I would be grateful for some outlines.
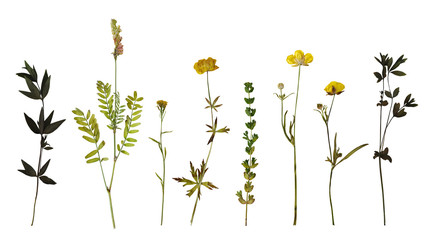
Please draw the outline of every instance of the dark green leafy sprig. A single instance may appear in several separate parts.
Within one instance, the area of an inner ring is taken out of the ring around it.
[[[249,106],[245,108],[245,113],[249,118],[249,122],[245,122],[245,126],[249,129],[244,132],[243,140],[244,138],[247,142],[247,146],[245,148],[245,152],[248,154],[249,158],[243,161],[242,165],[245,169],[244,173],[244,177],[246,180],[244,187],[246,194],[245,199],[243,196],[242,190],[237,191],[236,195],[240,203],[246,205],[245,216],[245,226],[247,226],[247,221],[248,205],[253,204],[255,201],[254,195],[249,194],[253,191],[254,185],[252,185],[252,181],[257,175],[251,170],[258,166],[257,159],[252,156],[255,150],[254,144],[258,139],[258,135],[252,132],[256,125],[256,121],[253,118],[257,110],[251,107],[255,100],[254,96],[251,98],[250,94],[253,92],[254,88],[250,82],[245,82],[245,91],[249,97],[244,98],[246,104]]]
[[[387,160],[391,163],[393,158],[388,154],[389,148],[385,146],[385,139],[388,128],[394,118],[401,118],[407,115],[406,108],[418,106],[411,94],[407,95],[402,104],[399,102],[394,102],[394,99],[399,96],[400,90],[397,86],[393,91],[390,84],[390,74],[401,77],[407,74],[397,69],[408,59],[404,58],[404,54],[395,61],[386,54],[384,55],[380,53],[380,58],[375,57],[375,58],[382,68],[381,72],[374,72],[374,74],[377,79],[377,83],[382,82],[382,89],[380,92],[380,99],[376,106],[380,108],[380,116],[379,147],[374,153],[373,159],[378,158],[379,162],[380,178],[382,195],[383,209],[384,225],[386,224],[385,209],[385,200],[383,182],[381,160]],[[385,125],[382,120],[384,114],[383,112],[383,108],[390,105],[388,112],[386,113],[386,120]]]
[[[52,150],[53,148],[47,141],[47,137],[61,126],[65,119],[56,122],[52,122],[54,111],[51,112],[47,118],[45,118],[45,106],[44,101],[49,92],[51,76],[47,73],[46,69],[43,77],[41,87],[38,82],[37,72],[34,66],[32,68],[25,60],[25,66],[22,68],[27,70],[27,73],[17,73],[17,75],[25,80],[29,91],[19,91],[28,98],[36,100],[41,100],[42,105],[37,123],[24,112],[24,117],[28,126],[33,133],[40,135],[40,152],[37,171],[29,164],[23,160],[21,160],[24,169],[17,170],[28,176],[32,177],[36,177],[37,181],[36,190],[36,194],[34,202],[33,214],[31,226],[34,222],[36,204],[39,186],[39,180],[46,184],[53,185],[57,183],[47,176],[44,175],[49,165],[51,158],[42,165],[42,156],[43,150]]]

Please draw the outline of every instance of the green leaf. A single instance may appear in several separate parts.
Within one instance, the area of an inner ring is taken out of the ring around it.
[[[90,136],[94,136],[93,132],[89,129],[86,127],[78,127],[78,129],[90,135]]]
[[[121,150],[121,154],[122,153],[126,155],[130,155],[129,154],[127,151],[123,150]]]
[[[73,113],[78,116],[84,116],[84,114],[80,109],[76,108],[74,109],[76,110],[72,110]]]
[[[378,82],[382,80],[383,79],[382,75],[378,72],[374,72],[375,77],[378,79]]]
[[[39,175],[39,176],[43,175],[46,171],[49,165],[50,161],[50,158],[42,167],[40,170]]]
[[[133,134],[139,132],[139,130],[135,129],[137,130],[131,130],[130,129],[129,134]]]
[[[363,144],[355,148],[351,151],[342,159],[335,165],[337,166],[339,164],[343,161],[347,159],[356,152],[362,148],[368,145],[369,144]]]
[[[24,167],[24,170],[17,170],[19,171],[26,175],[31,177],[35,177],[37,176],[36,172],[32,166],[27,163],[23,160],[21,160],[22,163]]]
[[[136,123],[131,124],[130,128],[131,127],[136,127],[140,125],[141,123],[138,122]]]
[[[87,136],[82,136],[84,139],[91,143],[96,143],[96,141],[94,139]]]
[[[138,116],[134,116],[132,119],[132,121],[134,121],[138,120],[141,116],[142,115],[136,115]]]
[[[40,94],[39,90],[36,86],[30,79],[26,78],[25,79],[26,83],[30,91],[32,96],[33,96],[33,99],[40,99]]]
[[[44,125],[46,126],[50,125],[53,117],[54,111],[52,111],[48,117],[48,119],[47,117],[44,121]]]
[[[92,151],[85,156],[85,159],[87,159],[95,155],[96,153],[97,155],[98,150],[94,150]]]
[[[160,176],[155,172],[156,176],[157,176],[161,183],[163,182]]]
[[[48,76],[46,69],[45,71],[42,82],[41,89],[42,93],[41,91],[42,99],[44,99],[46,97],[49,91],[50,85],[50,80],[51,76]]]
[[[43,176],[39,177],[42,182],[46,184],[53,185],[57,184],[56,183],[55,181],[50,178],[46,176]]]
[[[150,137],[148,138],[150,139],[156,143],[159,144],[161,143],[156,140]]]
[[[49,124],[51,125],[46,126],[43,133],[45,134],[49,134],[55,131],[65,120],[66,119],[64,119],[59,121]]]
[[[134,116],[139,114],[143,111],[141,110],[139,110],[134,112],[133,111],[132,116]]]
[[[85,162],[89,163],[87,164],[97,162],[99,161],[99,158],[94,158],[90,159]]]
[[[27,123],[27,124],[32,131],[36,134],[40,134],[40,131],[38,127],[34,121],[34,120],[29,117],[24,113],[25,119]]]
[[[100,151],[105,145],[105,141],[103,140],[100,145],[99,145],[97,149]]]
[[[135,146],[135,144],[129,143],[124,143],[123,145],[126,147],[131,147]]]
[[[127,138],[126,140],[129,142],[137,142],[137,140],[133,138]]]
[[[404,72],[400,71],[392,71],[391,73],[397,76],[405,76],[406,74]]]
[[[44,107],[41,107],[40,113],[39,116],[39,122],[38,120],[39,129],[42,133],[44,129]]]
[[[394,97],[398,96],[399,92],[399,87],[397,88],[393,91],[393,98],[396,98]]]
[[[386,91],[385,90],[385,95],[389,98],[393,98],[392,94],[390,93],[392,92]]]
[[[33,99],[37,100],[41,98],[36,94],[34,94],[30,92],[22,91],[20,89],[19,93],[20,92],[24,95],[32,99]]]

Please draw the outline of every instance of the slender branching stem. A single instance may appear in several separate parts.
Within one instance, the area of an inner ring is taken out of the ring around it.
[[[205,173],[205,170],[207,166],[208,162],[211,152],[213,144],[214,141],[212,141],[210,145],[209,151],[205,163],[204,161],[203,171],[201,174],[201,178],[198,180],[201,182],[197,183],[201,185],[202,184]],[[207,81],[208,97],[211,107],[210,106],[211,114],[211,118],[212,126],[214,126],[213,109],[211,97],[210,92],[210,88],[208,74],[208,70],[207,73]],[[190,223],[192,225],[196,209],[199,198],[199,194],[197,194],[195,203]]]
[[[38,164],[37,170],[36,185],[36,190],[33,209],[33,214],[32,219],[31,226],[33,226],[34,222],[36,206],[37,199],[38,195],[39,183],[39,176],[41,165],[43,149],[43,147],[42,145],[44,141],[43,134],[43,132],[40,133],[41,138],[40,143],[40,150]],[[42,106],[43,116],[44,114],[44,101],[42,98]],[[36,81],[37,86],[39,89],[40,92],[40,88],[39,85]]]
[[[382,201],[383,207],[383,211],[384,227],[386,224],[385,203],[385,198],[383,181],[382,168],[382,160],[380,155],[378,158],[381,187]],[[388,120],[384,130],[384,132],[382,135],[382,103],[381,101],[380,112],[380,137],[379,148],[379,152],[383,152],[383,147],[385,140],[386,131],[388,126]],[[383,87],[382,92],[381,94],[382,98],[381,100],[383,101],[385,90],[385,78],[381,81],[383,82]],[[393,102],[393,99],[391,99],[391,102],[389,114],[390,114]],[[388,75],[387,77],[387,84],[388,82]],[[387,120],[389,118],[390,117],[388,116]]]
[[[329,149],[331,163],[332,165],[330,174],[329,187],[329,198],[331,210],[332,220],[332,224],[335,225],[334,222],[334,217],[332,200],[331,193],[331,187],[332,177],[333,171],[336,165],[335,164],[331,147],[330,133],[329,128],[329,120],[330,118],[333,105],[336,94],[334,94],[332,100],[330,108],[329,113],[325,122],[327,134]]]
[[[246,199],[246,203],[245,220],[245,226],[247,226],[247,220],[248,206],[249,196],[249,192],[247,192]],[[252,154],[250,154],[249,157],[249,163],[252,164]],[[251,128],[250,130],[250,135],[253,140],[253,132]],[[250,114],[249,119],[250,124],[252,122],[252,118]],[[251,97],[249,91],[248,94],[248,99],[252,98]],[[251,109],[251,104],[248,104],[249,109]],[[281,94],[282,96],[282,93]],[[282,109],[282,106],[281,107]]]
[[[329,186],[329,195],[330,203],[331,211],[332,219],[332,223],[333,227],[335,225],[334,218],[333,207],[331,195],[331,187],[332,179],[333,171],[335,166],[333,165],[331,169],[330,175]]]
[[[163,176],[161,184],[162,186],[162,203],[161,220],[161,224],[159,225],[163,225],[164,206],[164,202],[165,184],[165,161],[166,157],[164,152],[163,154],[163,146],[162,141],[163,129],[162,124],[163,126],[164,112],[163,110],[161,113],[160,111],[160,138],[159,147],[162,155],[163,161]]]
[[[299,93],[300,73],[301,69],[301,65],[299,65],[298,80],[297,85],[296,98],[295,105],[293,133],[294,135],[294,179],[295,193],[294,212],[294,218],[293,225],[296,225],[297,219],[297,184],[296,157],[296,135],[297,111],[297,105]]]
[[[34,200],[33,213],[31,225],[32,227],[34,223],[35,214],[36,204],[38,195],[39,183],[39,172],[40,172],[43,149],[42,145],[43,143],[43,136],[41,133],[41,140],[40,144],[41,144],[40,148],[39,159],[37,171],[37,175],[36,180],[37,181],[36,188],[35,198]]]

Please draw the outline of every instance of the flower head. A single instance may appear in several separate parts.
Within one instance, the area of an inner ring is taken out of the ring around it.
[[[278,89],[282,90],[284,88],[284,84],[283,83],[279,83],[278,85]]]
[[[286,60],[289,64],[292,64],[292,67],[296,67],[300,65],[309,66],[307,65],[313,61],[313,57],[312,54],[308,53],[306,53],[306,56],[302,50],[296,50],[294,54],[288,56]]]
[[[219,68],[219,67],[215,65],[217,60],[210,57],[207,59],[202,59],[197,62],[194,64],[194,68],[198,74],[202,74],[209,71],[213,71]]]
[[[113,54],[116,61],[117,57],[118,56],[123,54],[123,46],[121,42],[122,41],[122,37],[118,34],[122,31],[119,25],[117,27],[117,22],[115,19],[111,19],[111,26],[113,38],[115,46]]]
[[[333,95],[337,94],[337,95],[341,94],[344,90],[345,86],[341,83],[339,82],[333,81],[329,83],[324,90],[326,91],[328,95]]]
[[[163,110],[165,109],[167,105],[167,101],[162,100],[158,100],[157,103],[157,107],[159,110]]]

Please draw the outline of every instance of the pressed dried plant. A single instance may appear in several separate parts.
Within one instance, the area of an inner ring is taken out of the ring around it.
[[[244,186],[244,191],[246,192],[245,199],[243,196],[242,190],[237,191],[236,195],[240,203],[245,205],[245,226],[247,226],[248,214],[248,205],[254,204],[255,200],[254,195],[250,194],[254,190],[254,185],[252,185],[252,181],[257,175],[251,170],[258,166],[257,159],[253,155],[255,148],[254,144],[258,139],[258,134],[254,133],[253,131],[256,125],[256,120],[253,118],[256,112],[256,109],[251,107],[255,100],[255,96],[251,98],[251,93],[253,92],[254,88],[250,82],[246,82],[245,85],[245,92],[247,93],[247,97],[243,99],[248,106],[245,109],[245,113],[249,118],[249,122],[246,122],[245,125],[247,129],[244,133],[243,139],[247,140],[247,146],[245,147],[245,151],[249,157],[241,163],[244,168],[245,168],[244,175],[246,182]]]
[[[373,159],[378,158],[380,178],[382,196],[383,214],[383,219],[384,225],[386,225],[385,202],[384,186],[383,182],[382,167],[382,160],[386,160],[392,163],[392,158],[389,154],[389,148],[385,146],[386,135],[389,126],[394,118],[401,118],[407,115],[406,108],[418,106],[411,94],[407,95],[402,104],[399,102],[394,102],[394,99],[399,96],[400,91],[399,87],[392,90],[390,78],[393,75],[401,77],[407,75],[402,71],[398,70],[398,67],[405,63],[407,59],[402,55],[394,62],[393,58],[388,56],[388,54],[384,55],[380,54],[380,58],[375,57],[375,58],[382,68],[381,72],[374,72],[374,74],[377,79],[377,83],[382,83],[382,89],[380,92],[380,100],[376,106],[380,108],[379,121],[379,145],[378,150],[374,152]],[[389,105],[388,111],[386,110],[388,105]]]
[[[297,90],[295,94],[296,94],[295,107],[293,118],[289,125],[289,126],[287,131],[286,118],[288,111],[287,109],[284,113],[283,106],[283,101],[292,94],[286,96],[286,95],[281,92],[284,87],[282,83],[278,84],[278,89],[280,89],[280,94],[276,94],[281,101],[281,122],[284,134],[288,141],[293,145],[294,151],[294,189],[295,187],[294,196],[294,216],[293,225],[296,225],[297,221],[297,194],[298,190],[297,185],[297,166],[296,141],[296,131],[298,99],[299,93],[300,80],[301,66],[308,66],[313,60],[312,54],[308,53],[304,54],[303,50],[296,50],[294,54],[289,55],[285,61],[293,67],[299,67],[298,72]]]
[[[105,144],[104,140],[100,141],[100,132],[98,123],[94,113],[92,115],[89,109],[86,114],[78,108],[72,111],[76,115],[75,119],[79,127],[77,128],[87,134],[82,137],[94,145],[93,150],[86,155],[87,163],[99,163],[103,179],[104,186],[108,194],[109,199],[112,223],[114,228],[116,227],[111,194],[116,164],[121,154],[130,155],[124,148],[133,147],[138,140],[129,136],[140,131],[135,128],[141,124],[137,120],[141,117],[142,107],[139,103],[144,99],[138,96],[136,91],[125,99],[127,103],[127,107],[131,113],[124,118],[125,105],[121,105],[119,92],[117,90],[117,57],[123,54],[123,46],[121,42],[122,38],[119,34],[121,31],[121,27],[116,25],[116,20],[112,19],[111,23],[112,31],[115,47],[113,54],[115,62],[115,88],[112,94],[110,83],[97,82],[97,87],[100,105],[99,106],[100,110],[110,123],[106,126],[113,132],[113,166],[110,181],[106,180],[102,162],[109,160],[107,157],[102,157],[101,151]],[[117,142],[117,130],[123,130],[123,138],[119,145]],[[123,129],[119,128],[121,123],[125,123]]]
[[[33,214],[31,224],[33,226],[35,217],[36,205],[39,189],[39,180],[48,185],[55,185],[56,182],[45,174],[50,163],[51,158],[42,165],[42,156],[44,150],[52,150],[53,148],[47,141],[48,135],[51,134],[59,128],[65,120],[64,119],[56,122],[52,122],[54,111],[51,112],[47,118],[45,118],[45,99],[49,93],[51,77],[45,69],[41,85],[39,85],[37,72],[34,66],[32,68],[25,60],[25,66],[22,68],[27,70],[27,73],[17,73],[18,76],[24,79],[30,92],[24,91],[19,91],[28,98],[35,100],[40,100],[42,105],[37,123],[25,113],[24,114],[25,119],[28,126],[33,133],[40,135],[40,147],[38,163],[36,170],[29,164],[25,161],[21,160],[24,169],[19,171],[28,176],[36,178],[36,191],[33,208]]]
[[[166,166],[165,164],[167,155],[167,151],[166,147],[163,147],[163,135],[169,133],[173,132],[171,131],[163,131],[163,123],[166,112],[167,102],[163,100],[158,100],[157,103],[157,109],[159,110],[160,122],[160,127],[159,140],[155,140],[154,138],[149,138],[157,144],[162,156],[163,166],[163,170],[162,179],[159,174],[155,173],[157,177],[160,181],[162,190],[162,200],[161,219],[161,224],[159,225],[163,225],[164,213],[165,188],[165,174]]]
[[[333,96],[330,107],[329,109],[327,105],[317,104],[317,108],[315,111],[319,112],[326,127],[327,136],[329,151],[329,155],[325,161],[331,163],[331,167],[329,183],[329,199],[331,210],[332,221],[332,225],[335,225],[332,198],[331,191],[333,171],[340,163],[344,161],[350,157],[356,152],[369,144],[363,144],[357,147],[352,150],[342,158],[343,154],[341,153],[337,143],[337,133],[335,133],[334,143],[334,147],[332,151],[329,126],[329,122],[332,111],[333,104],[335,99],[336,95],[339,95],[344,92],[345,86],[341,83],[333,81],[329,83],[325,89],[324,89],[329,96]],[[328,108],[329,110],[327,114]]]
[[[216,60],[210,57],[207,59],[202,59],[195,63],[194,68],[198,74],[202,74],[206,73],[208,97],[205,101],[209,104],[205,109],[209,108],[211,112],[211,125],[207,124],[206,126],[210,129],[206,132],[212,133],[206,145],[210,145],[208,153],[206,159],[207,160],[203,159],[199,169],[195,169],[191,161],[190,162],[190,171],[193,181],[183,177],[173,178],[175,180],[179,182],[185,184],[182,186],[192,186],[192,188],[188,190],[186,195],[190,197],[197,191],[197,194],[191,218],[191,225],[192,225],[198,202],[201,196],[201,186],[205,186],[207,188],[211,190],[218,187],[208,181],[204,182],[204,177],[208,169],[207,165],[209,160],[213,145],[215,136],[218,133],[228,133],[230,129],[226,127],[222,128],[218,128],[217,118],[214,119],[214,111],[218,112],[218,108],[222,106],[222,104],[217,104],[218,99],[219,101],[219,96],[212,101],[210,89],[209,84],[209,71],[213,71],[219,68],[216,65]]]

